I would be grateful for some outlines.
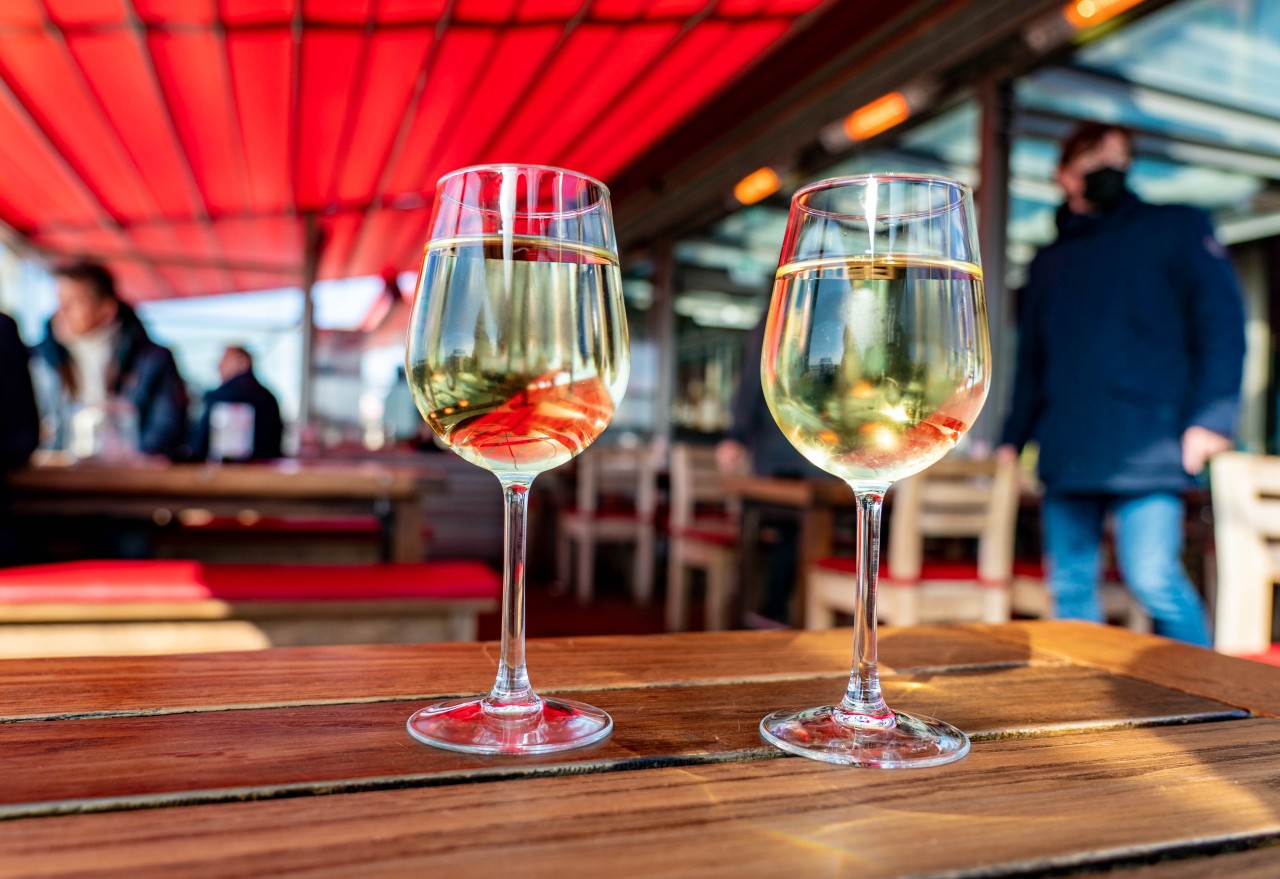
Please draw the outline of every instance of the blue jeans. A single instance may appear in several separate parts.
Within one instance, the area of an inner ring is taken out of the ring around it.
[[[1184,506],[1180,497],[1171,493],[1132,495],[1046,493],[1042,513],[1048,579],[1057,618],[1103,621],[1099,595],[1100,551],[1105,515],[1114,513],[1117,560],[1126,584],[1153,621],[1157,634],[1205,647],[1210,641],[1205,609],[1182,564]]]

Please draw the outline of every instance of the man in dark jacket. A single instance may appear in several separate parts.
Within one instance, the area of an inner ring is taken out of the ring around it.
[[[39,420],[28,363],[29,359],[27,348],[20,338],[15,321],[6,314],[0,314],[0,532],[0,566],[16,563],[20,558],[10,506],[6,472],[26,464],[40,439]]]
[[[272,393],[258,381],[253,371],[252,356],[245,348],[233,346],[225,350],[219,364],[219,372],[224,384],[206,395],[202,414],[193,434],[191,445],[192,456],[197,459],[213,456],[221,459],[242,460],[279,458],[282,454],[282,421],[278,402]],[[221,418],[227,422],[218,428],[234,434],[236,424],[248,427],[246,439],[252,438],[245,449],[231,449],[239,442],[233,442],[225,448],[210,449],[214,423]],[[251,428],[246,421],[238,421],[235,415],[237,408],[251,416]]]
[[[27,349],[20,337],[15,321],[9,315],[0,313],[0,425],[0,470],[7,471],[24,465],[38,445],[40,437],[39,419],[28,364],[29,358]]]
[[[171,351],[152,341],[134,311],[119,298],[112,274],[101,264],[83,261],[55,269],[59,308],[50,320],[46,337],[35,347],[35,354],[54,374],[61,416],[74,404],[107,408],[118,407],[122,402],[133,410],[137,423],[137,450],[143,454],[175,457],[185,437],[187,394]],[[62,444],[68,442],[68,424],[58,425]]]
[[[1115,515],[1117,559],[1126,582],[1153,619],[1158,633],[1201,645],[1210,641],[1203,607],[1181,564],[1183,505],[1180,495],[1213,454],[1229,448],[1238,406],[1244,346],[1243,305],[1232,267],[1205,214],[1189,207],[1147,205],[1124,185],[1132,147],[1124,130],[1096,124],[1082,127],[1064,143],[1057,179],[1067,199],[1058,214],[1059,238],[1037,255],[1029,270],[1020,320],[1019,354],[1011,410],[1004,429],[1002,454],[1013,454],[1032,438],[1039,443],[1039,475],[1044,484],[1043,521],[1049,583],[1058,617],[1101,620],[1098,590],[1100,544],[1105,514]]]

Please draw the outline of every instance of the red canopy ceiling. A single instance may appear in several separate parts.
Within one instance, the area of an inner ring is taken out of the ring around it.
[[[482,161],[524,161],[568,166],[609,180],[780,42],[819,0],[2,0],[0,21],[0,220],[37,247],[53,254],[92,255],[109,260],[131,299],[297,285],[303,269],[306,215],[313,215],[325,239],[318,276],[332,278],[417,268],[436,177],[452,168]]]

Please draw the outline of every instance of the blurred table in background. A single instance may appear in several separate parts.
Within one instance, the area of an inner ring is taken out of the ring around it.
[[[180,464],[161,462],[114,463],[87,461],[66,464],[42,463],[13,472],[9,478],[14,514],[23,517],[41,517],[54,520],[104,516],[148,522],[163,527],[196,510],[200,516],[225,517],[251,524],[262,518],[372,517],[379,523],[384,561],[420,561],[423,557],[423,493],[429,480],[421,470],[402,469],[367,463],[353,464],[283,460],[274,462],[226,464]]]
[[[807,571],[812,563],[832,554],[835,517],[837,509],[853,509],[855,505],[853,492],[846,483],[834,478],[788,478],[752,475],[724,475],[722,479],[726,492],[743,500],[745,517],[750,518],[752,508],[776,508],[793,512],[799,520],[799,539],[795,584],[793,592],[793,619],[797,627],[804,628],[805,587]],[[739,557],[748,560],[755,550],[751,545],[752,529],[745,527]],[[749,569],[745,564],[741,566],[744,573]]]
[[[843,693],[850,663],[850,631],[740,632],[532,640],[528,664],[539,692],[572,694],[612,713],[613,736],[592,748],[528,758],[476,757],[429,748],[407,737],[407,715],[433,697],[475,692],[493,680],[497,651],[490,643],[274,649],[250,654],[0,661],[0,877],[308,877],[501,875],[561,877],[592,864],[626,876],[1044,877],[1064,875],[1132,879],[1271,879],[1280,867],[1280,751],[1280,669],[1125,631],[1078,623],[1039,623],[885,629],[880,639],[881,677],[889,704],[946,718],[973,737],[972,753],[956,764],[921,770],[859,770],[786,756],[760,740],[757,721],[771,709],[829,701]]]

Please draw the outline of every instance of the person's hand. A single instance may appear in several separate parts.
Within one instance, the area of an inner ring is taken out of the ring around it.
[[[747,449],[736,440],[726,439],[719,442],[715,449],[715,457],[718,470],[723,474],[733,474],[745,472],[747,468]]]
[[[1231,439],[1201,426],[1190,426],[1184,433],[1181,440],[1183,465],[1185,471],[1192,476],[1199,475],[1210,458],[1219,453],[1230,449],[1232,444]]]

